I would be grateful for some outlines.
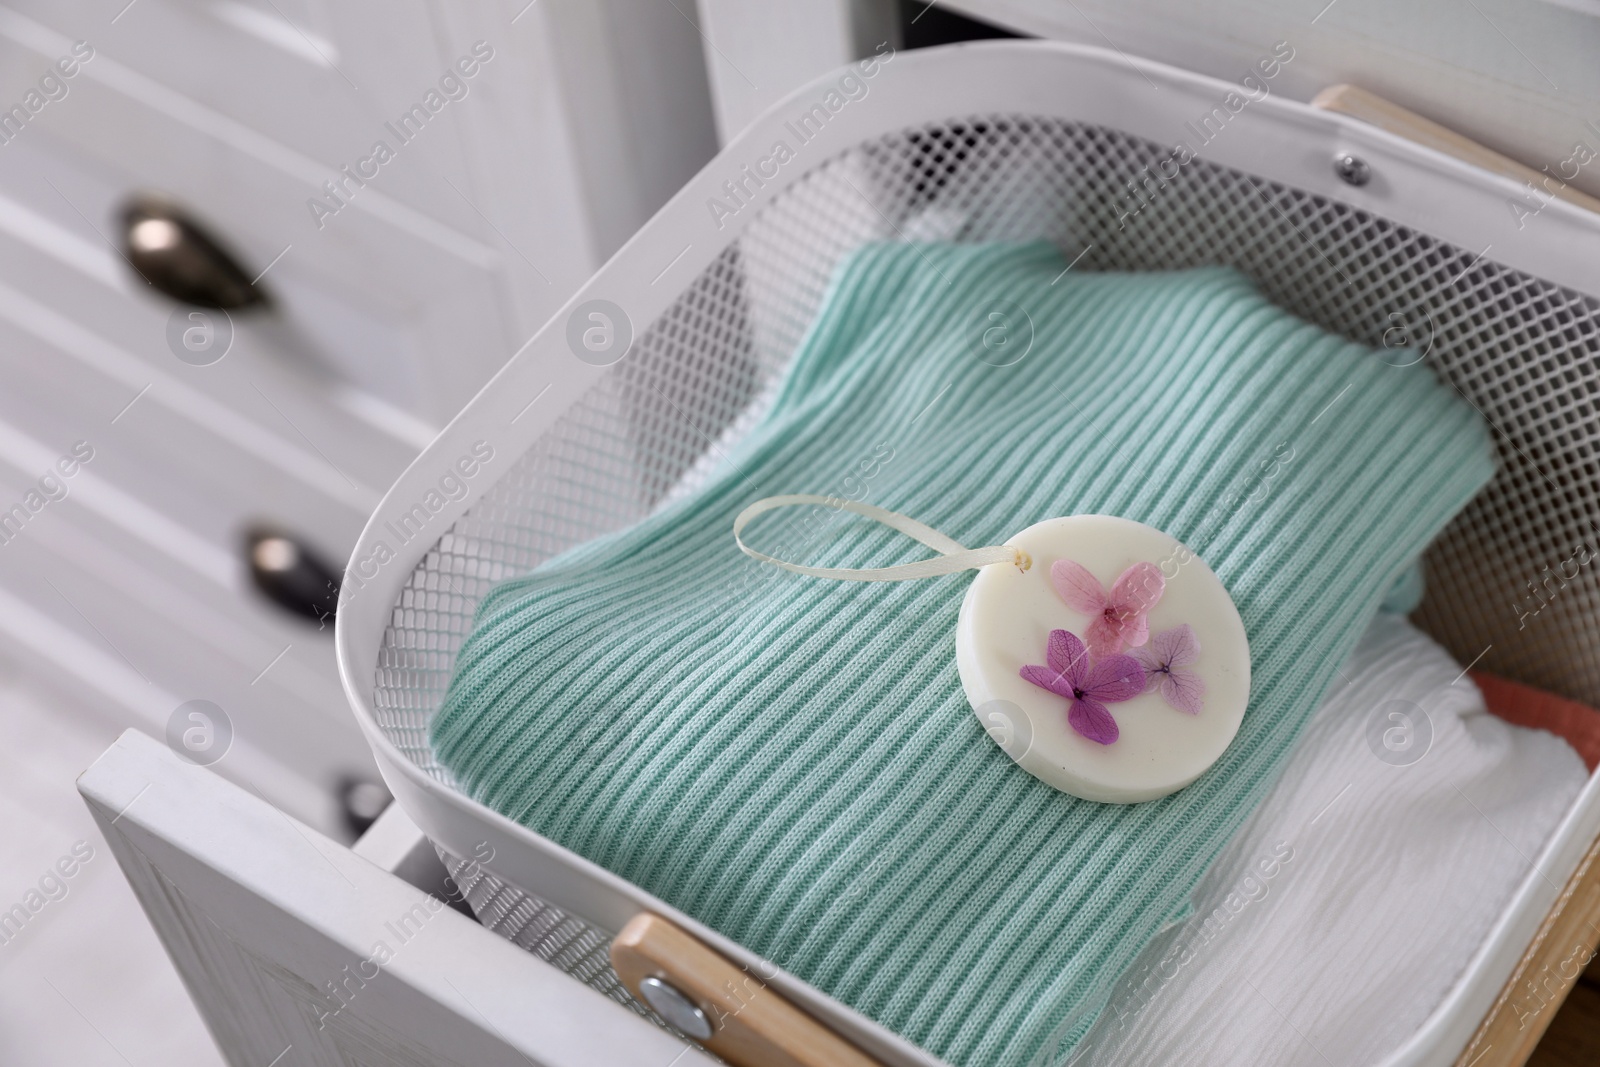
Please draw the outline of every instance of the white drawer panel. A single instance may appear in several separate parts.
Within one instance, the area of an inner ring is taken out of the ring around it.
[[[174,590],[214,611],[230,614],[252,628],[269,627],[268,642],[307,624],[287,615],[261,597],[250,582],[238,533],[253,518],[277,519],[287,529],[300,535],[336,566],[346,550],[347,529],[312,528],[290,516],[238,504],[218,507],[220,534],[209,535],[152,504],[135,480],[123,476],[130,466],[118,442],[90,442],[93,458],[68,477],[44,483],[44,495],[65,496],[63,501],[29,509],[52,517],[64,512],[80,517],[72,520],[118,554],[171,585]],[[33,487],[84,438],[34,436],[14,416],[0,423],[0,477],[16,491],[0,507],[7,511]],[[36,540],[34,522],[21,523],[26,536],[14,532],[19,523],[14,519],[0,547]]]
[[[328,456],[356,482],[383,488],[432,434],[432,427],[390,408],[390,415],[359,417],[363,408],[382,407],[329,373],[306,370],[317,361],[284,348],[277,336],[295,328],[271,314],[241,313],[233,317],[235,342],[221,362],[197,368],[176,357],[166,329],[178,306],[144,284],[96,226],[74,208],[73,202],[109,217],[119,183],[21,145],[8,145],[0,161],[0,174],[21,180],[7,182],[0,193],[0,281],[6,294],[7,317],[29,333],[119,384],[120,395],[108,418],[148,385],[156,405],[196,422],[278,467],[321,486],[335,497],[349,498],[350,484],[333,473],[318,451]],[[402,358],[371,367],[375,376],[400,377],[414,364]],[[57,360],[38,365],[49,374]],[[402,336],[391,330],[383,340]]]
[[[185,447],[165,450],[177,470],[223,467],[244,480],[260,475],[295,485],[345,509],[365,514],[414,453],[415,447],[360,423],[242,333],[222,362],[208,367],[188,367],[164,349],[164,317],[125,298],[90,291],[100,301],[50,305],[17,287],[55,280],[57,295],[80,288],[51,263],[32,263],[31,278],[17,279],[30,260],[0,236],[0,319],[11,341],[0,357],[8,377],[39,380],[53,412],[76,414],[91,423],[137,434],[143,427],[157,438],[170,434]],[[141,342],[142,356],[111,337]]]
[[[84,231],[112,238],[116,203],[140,187],[161,189],[187,204],[239,250],[247,269],[267,269],[265,284],[282,296],[303,298],[284,303],[331,357],[370,390],[400,402],[438,423],[452,416],[512,351],[514,334],[504,317],[503,255],[496,247],[400,202],[384,191],[371,186],[320,227],[305,206],[308,196],[326,177],[327,168],[188,100],[149,100],[144,77],[102,56],[82,69],[68,97],[40,113],[5,149],[7,165],[15,149],[65,142],[94,159],[75,182],[56,171],[67,160],[59,150],[49,150],[50,166],[35,174],[8,172],[7,194],[32,205],[65,199]],[[66,39],[23,33],[37,48],[6,34],[17,18],[0,8],[0,70],[30,69]],[[330,304],[348,309],[345,323],[326,311]],[[394,352],[396,333],[410,342]],[[548,306],[553,309],[558,295],[552,287]],[[403,360],[398,374],[384,370]]]
[[[407,158],[425,155],[438,162],[462,157],[459,111],[475,105],[476,90],[508,65],[485,38],[490,61],[474,64],[474,77],[458,80],[466,95],[454,102],[439,94],[440,110],[402,130],[409,144],[387,128],[425,97],[459,55],[443,56],[430,31],[429,13],[421,0],[385,0],[379,12],[351,4],[330,5],[320,31],[261,0],[141,0],[113,24],[103,4],[53,1],[46,3],[11,3],[9,23],[0,16],[0,33],[9,27],[33,46],[37,58],[0,79],[9,102],[79,40],[95,50],[70,85],[67,100],[83,78],[93,79],[102,63],[139,75],[120,84],[158,110],[172,96],[276,144],[279,153],[292,153],[318,164],[318,175],[301,196],[311,196],[344,165],[369,155],[374,141],[383,140],[397,152],[397,164],[382,166],[373,187],[443,223],[471,234],[482,226],[470,207],[436,179],[435,163]],[[46,54],[52,37],[65,48],[58,54]],[[502,26],[485,30],[507,45]],[[353,42],[341,50],[335,35]],[[164,90],[140,92],[146,85]]]
[[[70,673],[79,686],[96,690],[107,719],[162,736],[170,713],[186,699],[210,699],[228,714],[241,750],[277,766],[242,776],[288,810],[325,812],[331,789],[340,775],[369,769],[369,755],[339,691],[330,633],[275,616],[269,606],[226,593],[178,569],[172,561],[150,556],[70,495],[47,506],[0,550],[0,622],[9,654],[27,651],[23,666],[53,684],[52,672]],[[0,464],[0,490],[7,505],[20,497],[27,484],[15,472]],[[324,796],[270,795],[276,782],[299,780],[316,784]],[[49,621],[28,623],[29,612]]]
[[[203,428],[178,418],[142,397],[114,423],[110,419],[131,396],[40,345],[16,340],[16,330],[0,319],[0,374],[7,382],[4,423],[26,438],[59,455],[80,439],[91,443],[96,455],[87,468],[96,478],[138,501],[141,509],[156,512],[191,538],[235,557],[240,530],[253,522],[266,521],[305,537],[336,567],[341,567],[365,519],[366,510],[327,496],[215,438]],[[35,476],[47,469],[52,457],[38,455],[0,430],[0,458]],[[131,515],[124,521],[124,536],[150,541],[152,549],[170,554],[186,552],[176,538],[161,536]],[[32,359],[54,360],[60,364],[49,376],[18,373],[16,363]],[[112,519],[128,510],[109,504],[103,509]],[[82,403],[92,415],[74,407]]]

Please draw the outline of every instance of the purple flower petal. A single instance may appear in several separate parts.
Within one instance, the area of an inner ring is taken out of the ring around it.
[[[1095,662],[1084,681],[1078,685],[1086,697],[1104,703],[1122,702],[1143,693],[1147,685],[1147,676],[1144,668],[1138,660],[1128,655],[1116,654]]]
[[[1173,667],[1182,667],[1190,665],[1198,658],[1200,646],[1191,627],[1186,623],[1152,636],[1150,646],[1160,666]]]
[[[1047,664],[1074,685],[1081,685],[1089,666],[1089,653],[1084,644],[1077,636],[1063,629],[1057,629],[1050,632],[1047,642]]]
[[[1160,687],[1161,695],[1168,704],[1176,710],[1192,715],[1198,714],[1202,710],[1205,690],[1203,679],[1192,673],[1175,671],[1161,676]]]
[[[1112,744],[1119,738],[1120,731],[1115,720],[1107,708],[1094,700],[1081,699],[1073,701],[1068,713],[1068,724],[1079,734],[1089,740],[1102,745]]]
[[[1084,614],[1098,617],[1110,603],[1110,599],[1100,582],[1081,565],[1071,560],[1057,560],[1051,567],[1051,580],[1056,590],[1069,607]]]
[[[1019,674],[1025,680],[1056,695],[1074,700],[1073,684],[1058,671],[1042,665],[1026,665],[1020,669]]]

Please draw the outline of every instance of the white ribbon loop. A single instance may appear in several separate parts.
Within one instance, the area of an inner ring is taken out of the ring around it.
[[[1031,566],[1031,556],[1019,549],[1002,545],[970,549],[912,518],[865,503],[811,494],[789,494],[760,499],[742,510],[734,520],[733,533],[739,548],[748,556],[792,572],[809,576],[852,581],[900,581],[939,576],[999,563],[1011,563],[1024,572]],[[742,540],[741,534],[750,521],[764,513],[786,507],[820,505],[859,514],[901,532],[941,554],[936,558],[882,568],[836,568],[812,567],[791,563],[755,550]]]

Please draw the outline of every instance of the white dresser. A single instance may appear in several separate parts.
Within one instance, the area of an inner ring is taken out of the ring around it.
[[[245,562],[245,531],[260,525],[284,532],[338,571],[365,519],[396,474],[530,334],[715,148],[699,31],[671,0],[326,3],[321,0],[23,0],[0,8],[0,512],[22,508],[0,531],[0,657],[67,707],[161,737],[179,704],[207,699],[228,717],[234,739],[216,768],[315,826],[338,834],[336,784],[373,773],[336,681],[329,624],[295,617],[258,593]],[[206,225],[273,300],[273,312],[208,312],[200,320],[140,279],[124,256],[121,209],[132,193],[158,191]],[[203,365],[178,357],[184,328],[234,335],[222,359]],[[65,478],[55,464],[77,448],[90,457]]]

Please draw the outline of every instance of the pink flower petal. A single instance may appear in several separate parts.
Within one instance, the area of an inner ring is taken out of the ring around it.
[[[1198,714],[1202,710],[1205,688],[1203,680],[1197,675],[1187,672],[1174,672],[1160,676],[1160,688],[1162,696],[1168,704],[1176,710],[1192,715]]]
[[[1094,617],[1086,629],[1084,637],[1088,650],[1092,656],[1098,659],[1120,653],[1124,646],[1123,624],[1118,620],[1099,615]]]
[[[1121,621],[1121,630],[1123,639],[1128,646],[1137,647],[1145,645],[1149,637],[1148,622],[1143,613],[1124,617]]]
[[[1119,738],[1120,731],[1115,720],[1107,708],[1093,700],[1082,699],[1073,701],[1068,713],[1068,724],[1079,734],[1089,740],[1102,745],[1112,744]]]
[[[1051,580],[1057,592],[1068,605],[1075,610],[1091,616],[1099,616],[1110,603],[1110,599],[1099,581],[1082,566],[1072,560],[1059,560],[1051,565]]]
[[[1118,654],[1096,661],[1079,687],[1089,697],[1102,703],[1113,703],[1131,699],[1145,691],[1147,684],[1147,677],[1143,665],[1132,656]]]
[[[1124,614],[1145,615],[1155,606],[1164,593],[1165,579],[1159,567],[1150,562],[1138,562],[1126,569],[1113,584],[1110,596],[1111,604]]]

